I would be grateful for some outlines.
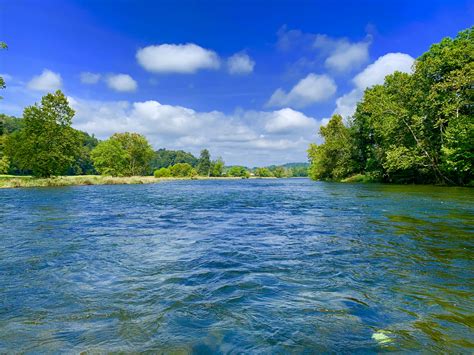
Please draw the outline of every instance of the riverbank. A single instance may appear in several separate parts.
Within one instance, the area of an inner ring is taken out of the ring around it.
[[[0,175],[0,188],[16,188],[39,187],[79,186],[84,185],[108,185],[131,184],[148,184],[157,183],[165,181],[184,180],[235,179],[241,179],[241,177],[191,177],[180,178],[176,177],[160,178],[156,178],[152,176],[113,177],[111,176],[91,175],[73,176],[62,176],[47,178],[36,178],[29,176]]]

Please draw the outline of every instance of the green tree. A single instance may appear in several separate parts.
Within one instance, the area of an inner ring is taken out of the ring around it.
[[[78,154],[78,150],[80,139],[76,131],[71,126],[74,110],[69,107],[67,99],[60,90],[53,94],[48,94],[43,97],[40,105],[36,104],[25,109],[23,116],[23,127],[18,131],[8,136],[6,142],[6,152],[9,158],[17,164],[21,170],[30,170],[34,176],[46,177],[64,174],[71,165]]]
[[[190,153],[180,150],[169,150],[162,148],[155,152],[154,156],[151,162],[151,168],[154,170],[164,167],[169,167],[178,163],[187,163],[194,167],[196,167],[198,163],[198,159]]]
[[[324,143],[320,145],[311,144],[308,151],[308,155],[310,162],[309,175],[312,179],[319,180],[335,180],[340,179],[348,175],[352,172],[352,148],[350,138],[350,132],[348,128],[344,126],[341,115],[333,115],[327,126],[320,126],[320,135],[324,138]]]
[[[174,177],[192,177],[198,174],[197,173],[196,171],[190,164],[186,163],[179,163],[174,165],[170,168],[171,175]]]
[[[255,176],[262,177],[273,177],[273,175],[269,168],[261,167],[256,169],[255,170]]]
[[[172,176],[170,168],[167,168],[163,167],[154,171],[154,177],[159,178],[166,177],[170,177]]]
[[[239,177],[248,178],[250,175],[249,171],[244,167],[240,166],[231,166],[227,172],[228,175],[234,177]]]
[[[210,176],[217,177],[219,177],[223,175],[224,166],[225,164],[222,158],[221,159],[220,157],[215,160],[211,162],[210,172]]]
[[[79,153],[74,162],[68,171],[68,175],[93,175],[97,173],[97,171],[94,166],[91,156],[91,151],[98,145],[99,141],[94,135],[90,135],[86,132],[78,131],[80,139]]]
[[[197,167],[197,171],[199,175],[204,176],[209,176],[210,172],[211,165],[210,154],[208,150],[207,149],[203,149],[200,154],[200,156]]]
[[[91,157],[95,168],[101,175],[121,176],[125,176],[129,175],[127,170],[129,157],[128,153],[118,140],[110,138],[110,139],[100,142],[91,152]]]
[[[354,173],[363,173],[371,179],[378,179],[389,182],[467,184],[473,180],[474,154],[474,27],[459,33],[455,38],[446,38],[434,45],[416,61],[411,74],[397,72],[386,77],[383,84],[367,89],[352,118],[349,127],[344,129],[342,123],[338,124],[329,131],[339,132],[340,139],[330,132],[322,132],[326,142],[321,146],[311,145],[309,151],[311,162],[310,174],[313,178],[340,179]]]
[[[113,135],[107,140],[100,143],[92,150],[91,155],[94,165],[98,172],[104,175],[121,176],[130,176],[147,175],[150,170],[150,162],[154,153],[146,138],[142,135],[135,133],[117,133]]]
[[[274,177],[278,178],[282,178],[287,176],[289,174],[283,166],[274,166],[276,167],[272,167],[271,171]]]

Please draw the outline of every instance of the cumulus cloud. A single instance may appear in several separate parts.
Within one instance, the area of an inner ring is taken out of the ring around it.
[[[280,88],[276,90],[268,101],[267,106],[272,107],[277,107],[290,106],[298,108],[305,107],[314,103],[324,101],[330,98],[337,91],[337,86],[333,79],[326,75],[317,75],[312,73],[299,81],[288,93]]]
[[[27,87],[28,89],[38,91],[50,91],[60,89],[62,85],[62,79],[60,74],[52,71],[48,69],[44,69],[40,75],[35,76],[28,82]]]
[[[238,111],[232,114],[227,114],[217,111],[201,112],[181,106],[166,105],[154,100],[140,102],[114,101],[107,102],[84,100],[77,98],[69,98],[71,106],[76,110],[74,127],[92,133],[103,139],[116,132],[133,131],[146,135],[155,148],[183,149],[198,154],[203,147],[209,148],[213,154],[222,156],[227,163],[255,165],[280,163],[284,161],[306,161],[306,147],[313,139],[319,125],[318,121],[297,111],[287,108],[276,111]]]
[[[284,133],[295,132],[303,130],[308,130],[315,129],[318,123],[313,119],[309,117],[298,111],[293,110],[290,108],[285,108],[278,111],[275,111],[270,114],[270,118],[266,121],[265,127],[266,131],[272,133]]]
[[[80,79],[83,84],[95,84],[100,80],[101,76],[101,74],[89,72],[82,72],[80,75]]]
[[[354,77],[352,81],[356,87],[348,93],[340,97],[336,101],[336,108],[333,112],[345,117],[353,115],[356,109],[357,102],[358,102],[362,99],[364,90],[369,87],[380,84],[383,84],[385,77],[397,71],[408,73],[412,72],[412,67],[415,60],[414,58],[407,54],[401,53],[389,53],[380,57],[373,63],[369,65],[361,72]]]
[[[230,74],[248,74],[252,72],[256,63],[245,53],[237,53],[232,56],[228,58],[227,62],[228,70]]]
[[[131,92],[136,90],[137,88],[137,83],[130,75],[126,74],[111,74],[106,78],[106,82],[109,88],[110,88],[116,91],[123,92]]]
[[[186,44],[169,44],[153,45],[142,48],[137,51],[136,56],[138,62],[142,67],[148,71],[158,73],[179,73],[190,74],[202,69],[217,69],[220,65],[220,61],[218,56],[214,51],[206,49],[192,43]]]
[[[389,53],[380,57],[373,63],[368,66],[352,80],[357,87],[363,90],[364,89],[371,86],[383,83],[386,76],[397,71],[409,73],[412,69],[413,64],[415,59],[408,54],[400,53]]]

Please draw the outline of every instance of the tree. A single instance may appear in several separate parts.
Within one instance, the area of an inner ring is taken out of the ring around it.
[[[74,110],[69,107],[67,99],[59,89],[53,94],[48,94],[43,97],[40,105],[36,104],[25,109],[23,115],[23,127],[18,131],[8,136],[6,143],[6,152],[10,159],[16,163],[20,169],[29,170],[36,176],[45,177],[64,174],[71,165],[78,154],[78,150],[80,139],[76,131],[71,126]]]
[[[201,152],[197,167],[197,171],[199,175],[204,176],[209,176],[211,166],[210,155],[209,151],[207,149],[203,149]]]
[[[311,145],[309,151],[311,162],[310,175],[314,178],[340,179],[354,173],[361,173],[380,180],[389,182],[418,183],[467,184],[474,178],[474,85],[474,27],[459,33],[455,38],[446,38],[434,45],[416,61],[411,74],[396,72],[385,77],[384,83],[367,89],[354,114],[347,129],[343,129],[343,124],[334,125],[332,131],[339,132],[340,139],[326,131],[321,133],[332,136],[321,146]]]
[[[251,175],[250,174],[246,168],[241,166],[233,166],[228,170],[227,174],[230,176],[235,177],[240,177],[247,178]]]
[[[273,177],[273,175],[269,168],[261,167],[263,168],[257,168],[255,171],[255,175],[259,177]]]
[[[107,140],[100,143],[92,150],[91,155],[94,165],[98,172],[104,175],[121,176],[135,176],[148,174],[150,170],[150,162],[154,153],[150,145],[145,137],[137,133],[127,133],[116,133]]]
[[[91,156],[91,151],[98,145],[99,141],[94,135],[90,135],[86,132],[78,131],[80,139],[79,153],[74,162],[68,171],[68,175],[92,175],[98,173],[94,166]]]
[[[351,162],[352,150],[349,129],[343,125],[342,116],[335,114],[331,119],[326,126],[321,126],[320,130],[320,134],[324,139],[324,143],[320,145],[311,144],[308,153],[310,163],[309,174],[311,178],[316,180],[323,179],[329,179],[327,180],[339,179],[346,176],[352,172],[352,160]]]
[[[282,178],[286,176],[287,176],[287,172],[285,168],[282,166],[275,166],[277,167],[273,167],[271,171],[274,177],[278,178]]]
[[[173,165],[170,169],[171,175],[174,177],[192,177],[197,175],[196,171],[190,164],[186,163],[180,163]]]
[[[110,139],[101,142],[91,151],[91,157],[95,168],[101,175],[121,176],[125,176],[129,175],[127,170],[129,157],[128,153],[118,140],[110,138]]]
[[[223,160],[220,157],[215,160],[211,162],[210,175],[211,176],[215,177],[219,177],[223,175],[224,166],[225,164]]]
[[[169,167],[178,163],[187,163],[194,167],[196,167],[198,163],[198,159],[190,153],[180,150],[168,150],[162,148],[155,152],[154,156],[151,162],[151,168],[154,170],[164,167]]]
[[[170,168],[167,168],[163,167],[154,171],[154,177],[158,178],[167,177],[172,177]]]

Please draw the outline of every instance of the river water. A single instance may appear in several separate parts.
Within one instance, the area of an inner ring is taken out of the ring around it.
[[[0,190],[0,352],[154,351],[168,353],[248,353],[327,352],[442,351],[470,353],[474,350],[474,190],[463,188],[324,183],[301,179],[251,179],[166,182],[150,185],[81,186],[77,187]]]

